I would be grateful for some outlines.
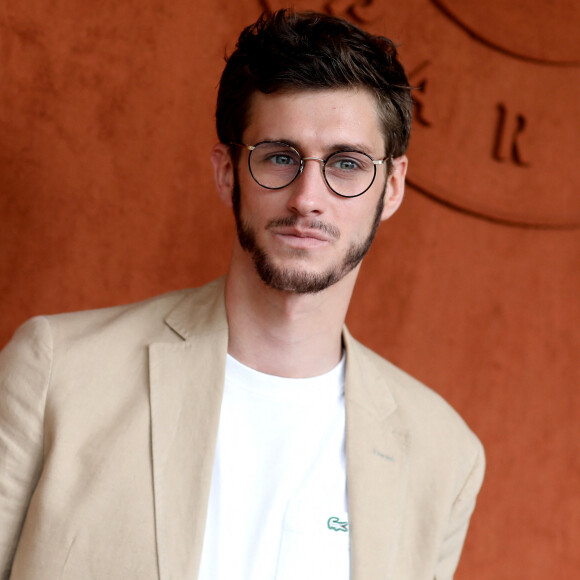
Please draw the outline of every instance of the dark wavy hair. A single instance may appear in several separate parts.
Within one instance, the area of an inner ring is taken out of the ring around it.
[[[366,88],[375,95],[387,149],[387,154],[397,157],[404,153],[409,141],[412,113],[411,91],[404,69],[398,60],[396,47],[390,39],[368,33],[345,20],[313,12],[295,12],[291,10],[281,10],[262,14],[255,23],[245,28],[240,35],[235,50],[228,59],[220,81],[216,112],[217,133],[221,143],[240,143],[247,124],[252,95],[257,91],[267,94],[276,92],[341,88]]]

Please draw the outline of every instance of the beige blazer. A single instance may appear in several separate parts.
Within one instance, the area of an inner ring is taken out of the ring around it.
[[[24,325],[0,355],[0,579],[22,580],[195,580],[198,572],[224,378],[228,331],[221,279],[201,288],[170,293],[139,304],[94,311],[35,318]],[[345,329],[344,342],[346,349],[347,487],[351,536],[351,580],[447,580],[453,575],[484,473],[483,447],[455,412],[440,397],[354,340]]]

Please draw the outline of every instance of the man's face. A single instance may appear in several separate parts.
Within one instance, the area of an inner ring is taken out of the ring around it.
[[[306,161],[303,173],[291,184],[280,190],[267,190],[253,180],[248,167],[248,151],[243,150],[234,177],[233,201],[239,245],[251,258],[256,271],[266,284],[278,290],[299,293],[319,292],[339,281],[359,264],[370,247],[380,222],[395,211],[392,198],[399,193],[393,185],[393,178],[388,179],[386,164],[377,166],[377,175],[371,188],[359,198],[341,198],[326,186],[319,161]],[[366,152],[375,159],[384,159],[386,151],[373,96],[364,90],[337,89],[266,95],[257,92],[253,98],[248,126],[243,137],[244,143],[252,145],[262,141],[280,141],[294,145],[304,157],[324,158],[338,149],[352,149]],[[395,173],[402,169],[395,164]]]

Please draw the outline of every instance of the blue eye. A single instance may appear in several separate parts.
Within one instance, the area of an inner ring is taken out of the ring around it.
[[[328,159],[327,168],[330,171],[340,171],[346,173],[350,173],[362,170],[367,170],[368,163],[366,158],[353,152],[346,154],[341,152],[333,155]]]
[[[358,167],[356,163],[351,159],[342,159],[337,161],[336,165],[339,169],[344,170],[354,170]]]
[[[288,155],[284,154],[273,154],[275,155],[271,155],[269,159],[275,164],[278,165],[291,165],[295,163],[294,159]]]

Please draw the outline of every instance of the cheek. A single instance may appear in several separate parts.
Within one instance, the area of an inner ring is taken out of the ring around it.
[[[239,174],[238,180],[241,203],[241,212],[245,219],[251,219],[251,221],[257,221],[261,219],[269,219],[284,216],[287,212],[288,193],[283,190],[270,190],[263,188],[255,182],[249,173],[242,168]]]
[[[257,224],[267,221],[273,217],[279,216],[281,210],[273,202],[276,196],[256,190],[259,186],[254,187],[252,184],[240,183],[239,206],[239,212],[243,220],[248,223]]]
[[[340,214],[340,222],[345,233],[350,230],[352,239],[364,239],[375,222],[378,207],[377,204],[380,200],[380,196],[377,200],[370,198],[364,201],[360,198],[356,198],[349,202],[349,205],[344,207]]]

